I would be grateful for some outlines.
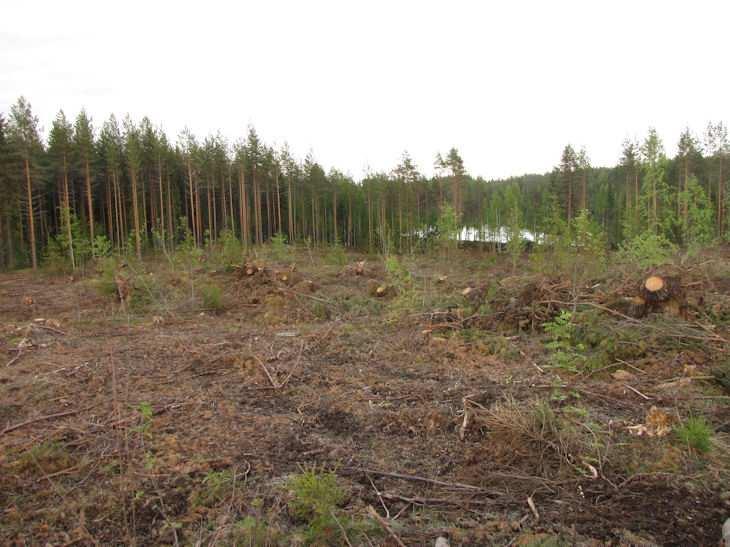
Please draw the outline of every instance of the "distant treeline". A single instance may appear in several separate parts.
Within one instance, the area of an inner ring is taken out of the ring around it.
[[[327,173],[311,155],[297,161],[285,146],[276,149],[264,143],[251,126],[241,141],[229,142],[218,133],[201,139],[186,130],[173,142],[146,117],[137,122],[127,117],[120,124],[114,115],[96,126],[83,110],[72,121],[61,111],[53,121],[47,135],[42,135],[28,100],[20,97],[0,122],[0,268],[37,267],[49,253],[61,253],[74,263],[96,252],[120,251],[141,254],[152,249],[171,249],[184,238],[198,245],[214,244],[223,233],[247,246],[261,244],[275,236],[313,245],[334,244],[382,252],[406,252],[418,249],[423,228],[438,226],[447,215],[460,226],[521,228],[537,233],[559,233],[585,210],[613,246],[641,234],[652,233],[679,244],[701,243],[728,237],[727,160],[730,153],[726,128],[722,123],[710,124],[699,138],[687,130],[680,136],[677,156],[667,157],[660,137],[651,129],[643,142],[624,141],[615,167],[592,167],[586,152],[567,145],[553,172],[489,181],[469,175],[456,148],[435,157],[435,176],[424,177],[406,152],[391,172],[372,173],[357,182],[334,168]]]

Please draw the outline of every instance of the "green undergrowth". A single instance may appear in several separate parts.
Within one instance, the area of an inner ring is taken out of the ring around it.
[[[372,537],[377,531],[369,521],[353,517],[344,512],[341,508],[347,497],[345,490],[339,485],[336,475],[330,472],[321,472],[315,469],[309,469],[291,477],[287,485],[292,494],[288,507],[292,517],[301,524],[300,531],[303,541],[307,545],[339,545],[346,544],[345,538],[352,542],[364,540],[365,534]]]

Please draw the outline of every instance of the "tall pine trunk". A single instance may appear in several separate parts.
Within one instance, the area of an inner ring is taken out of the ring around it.
[[[26,157],[24,162],[25,168],[26,181],[28,217],[29,217],[29,240],[31,253],[32,267],[35,271],[38,265],[37,262],[36,246],[35,229],[34,212],[32,190],[32,183],[30,169],[30,160]]]
[[[132,167],[130,170],[132,199],[133,216],[135,239],[135,251],[138,260],[141,260],[141,247],[140,224],[138,199],[137,184],[137,176],[136,169]]]
[[[64,202],[64,216],[66,227],[67,236],[69,244],[69,252],[72,268],[74,271],[76,268],[71,222],[68,176],[68,170],[66,153],[64,151],[63,158],[63,162]]]
[[[93,243],[94,237],[94,224],[93,201],[91,185],[90,162],[88,158],[85,159],[85,180],[87,203],[87,217],[89,228],[90,241]]]

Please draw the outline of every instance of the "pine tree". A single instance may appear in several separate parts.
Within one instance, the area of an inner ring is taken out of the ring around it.
[[[20,97],[15,104],[11,107],[9,131],[10,137],[20,156],[25,177],[28,229],[31,261],[33,270],[38,268],[36,238],[34,198],[34,172],[37,155],[42,151],[37,117],[32,113],[31,105],[24,97]]]
[[[649,132],[641,148],[645,174],[643,195],[644,194],[647,225],[650,233],[659,234],[661,225],[660,208],[660,203],[668,197],[668,191],[666,184],[666,159],[662,142],[654,128],[650,128]],[[671,210],[667,209],[668,214],[665,220],[668,224]]]
[[[580,175],[581,186],[580,203],[579,212],[588,211],[588,176],[590,168],[590,161],[587,155],[585,148],[581,148],[576,158],[576,167]]]
[[[138,260],[141,260],[142,252],[142,244],[140,228],[140,219],[138,199],[138,178],[142,160],[142,154],[139,129],[128,115],[124,121],[124,128],[125,154],[131,186],[130,190],[132,197],[133,224],[135,247],[135,253]]]
[[[694,174],[693,170],[696,163],[701,159],[697,141],[692,135],[688,127],[682,133],[679,141],[677,158],[680,169],[677,186],[677,214],[684,225],[688,224],[688,212],[689,180]]]
[[[121,132],[115,116],[111,115],[109,119],[103,124],[97,145],[100,157],[106,173],[106,200],[109,238],[116,242],[117,249],[121,249],[126,242],[126,232],[124,208],[124,201],[120,179],[121,162],[123,153]]]
[[[624,189],[625,193],[625,213],[624,220],[629,236],[637,235],[639,231],[640,197],[639,168],[639,158],[640,150],[637,142],[627,139],[622,143],[622,153],[620,164],[624,171],[625,183]]]
[[[719,236],[723,236],[725,233],[727,199],[726,196],[726,164],[727,158],[730,154],[730,144],[728,140],[728,132],[726,126],[721,122],[708,124],[705,134],[705,146],[708,155],[715,165],[716,189],[716,199],[717,203],[716,212],[716,220],[717,232]]]
[[[71,209],[69,193],[69,160],[73,136],[73,130],[62,109],[54,121],[49,136],[49,145],[48,152],[53,162],[52,167],[55,175],[60,178],[63,190],[62,199],[61,217],[65,226],[69,257],[72,269],[76,269],[76,261],[74,251],[74,243],[71,222]]]
[[[85,188],[87,215],[89,237],[92,242],[95,236],[94,229],[94,214],[93,201],[92,172],[91,167],[93,159],[94,141],[94,133],[92,123],[85,110],[81,110],[76,119],[73,132],[74,140],[74,146],[77,158],[81,165]]]
[[[574,205],[575,199],[575,183],[576,173],[578,166],[578,159],[576,153],[571,145],[566,145],[563,151],[558,169],[560,189],[558,193],[564,208],[566,222],[570,223],[574,216],[575,209]]]

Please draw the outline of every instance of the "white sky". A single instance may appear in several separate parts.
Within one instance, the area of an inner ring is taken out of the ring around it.
[[[392,169],[406,148],[424,172],[430,173],[435,153],[457,146],[470,173],[488,178],[547,171],[557,163],[564,144],[585,145],[594,164],[613,165],[625,136],[643,136],[650,125],[656,126],[672,154],[681,129],[688,124],[699,135],[710,120],[730,121],[730,39],[727,34],[730,2],[724,1],[428,1],[308,1],[206,2],[5,0],[0,11],[0,111],[5,112],[21,93],[29,99],[46,129],[59,107],[72,117],[85,105],[98,127],[110,113],[147,116],[163,126],[172,140],[186,124],[200,137],[219,129],[232,140],[243,135],[251,122],[268,144],[287,141],[300,159],[311,149],[325,168],[335,166],[359,178],[368,166],[373,170]]]

